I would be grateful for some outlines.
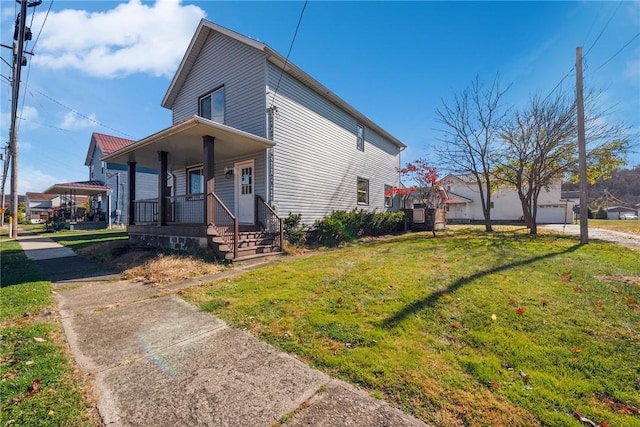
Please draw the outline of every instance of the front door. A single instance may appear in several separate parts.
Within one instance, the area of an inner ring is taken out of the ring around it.
[[[254,191],[254,160],[234,164],[235,165],[235,191],[236,197],[235,210],[239,223],[244,224],[255,224]]]

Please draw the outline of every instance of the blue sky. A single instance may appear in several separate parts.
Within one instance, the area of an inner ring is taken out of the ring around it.
[[[421,157],[435,160],[433,150],[442,136],[434,111],[477,77],[490,83],[498,74],[504,85],[512,85],[504,100],[506,105],[523,106],[531,94],[549,95],[554,88],[573,93],[575,85],[575,48],[583,45],[585,54],[585,87],[604,91],[600,102],[610,112],[606,120],[626,122],[633,137],[629,165],[640,165],[640,14],[639,2],[336,2],[310,1],[306,7],[290,60],[410,147],[402,154],[405,161]],[[92,131],[139,139],[171,125],[171,113],[159,105],[198,23],[204,17],[220,25],[263,42],[286,56],[304,2],[186,1],[76,1],[44,0],[28,18],[35,38],[26,46],[36,54],[23,69],[19,137],[19,193],[43,190],[54,183],[89,179],[84,162]],[[2,44],[11,45],[17,4],[14,0],[0,1]],[[10,86],[4,77],[0,85],[3,143],[9,139]],[[11,68],[2,62],[1,76],[10,78]],[[11,63],[10,50],[2,48],[2,58]]]

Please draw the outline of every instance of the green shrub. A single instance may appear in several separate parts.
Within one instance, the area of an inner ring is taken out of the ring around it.
[[[301,214],[295,214],[290,212],[288,216],[284,220],[284,236],[286,241],[295,246],[301,246],[305,244],[307,237],[307,227],[301,223]]]
[[[600,206],[595,215],[595,218],[598,219],[606,219],[608,218],[607,214],[607,210],[603,207],[605,206]]]
[[[376,236],[398,231],[401,227],[404,221],[404,212],[388,212],[380,213],[355,209],[349,212],[345,211],[334,211],[329,215],[321,220],[316,221],[313,226],[314,230],[309,237],[310,242],[330,246],[336,246],[342,243],[352,241],[365,236]]]

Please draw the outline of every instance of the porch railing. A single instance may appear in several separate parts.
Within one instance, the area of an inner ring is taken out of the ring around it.
[[[173,196],[166,198],[166,219],[167,223],[182,224],[204,224],[204,215],[203,211],[204,203],[204,194]],[[148,224],[157,223],[159,219],[159,207],[158,198],[152,199],[142,199],[133,201],[134,207],[134,220],[136,224]]]
[[[238,257],[239,227],[238,220],[229,210],[214,192],[207,193],[207,210],[211,213],[207,219],[207,226],[215,229],[217,233],[229,247],[233,249],[233,255],[234,259]]]
[[[265,231],[274,235],[275,237],[277,247],[282,250],[284,238],[284,226],[283,219],[278,216],[271,206],[267,204],[265,200],[260,195],[256,195],[256,219],[259,226]]]
[[[145,199],[135,200],[132,202],[134,205],[134,222],[137,224],[153,223],[158,221],[158,199],[157,198],[153,199]]]

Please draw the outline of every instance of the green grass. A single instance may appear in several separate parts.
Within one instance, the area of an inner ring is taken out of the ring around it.
[[[33,263],[25,257],[16,241],[4,241],[0,243],[2,266],[0,297],[0,377],[0,425],[27,426],[79,426],[92,425],[87,407],[83,400],[81,381],[73,376],[73,368],[64,351],[65,346],[61,325],[46,315],[54,304],[51,283],[42,280]]]
[[[263,339],[329,373],[363,387],[424,420],[437,425],[582,425],[572,414],[575,410],[596,422],[604,421],[612,425],[640,426],[640,418],[611,409],[602,398],[640,407],[640,314],[637,302],[640,298],[640,281],[623,280],[622,276],[640,277],[639,253],[600,241],[579,247],[577,238],[554,235],[528,236],[525,230],[486,234],[478,230],[464,229],[440,234],[436,239],[421,233],[355,245],[271,266],[185,292],[187,298],[239,328],[246,328]]]
[[[598,228],[624,232],[640,235],[640,220],[605,220],[591,219],[587,221],[590,228]]]
[[[75,251],[82,248],[92,245],[99,242],[104,242],[120,240],[128,240],[128,233],[124,230],[103,229],[105,230],[75,231],[61,231],[49,234],[46,234],[46,236],[63,245],[69,247]]]

